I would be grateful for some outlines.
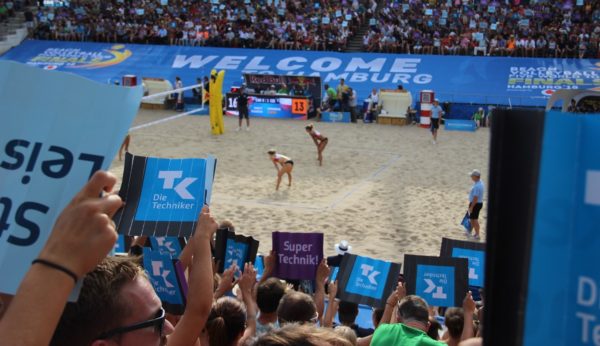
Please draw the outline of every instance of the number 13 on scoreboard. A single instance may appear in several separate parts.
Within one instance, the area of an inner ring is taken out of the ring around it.
[[[292,99],[292,113],[295,114],[300,114],[305,115],[307,114],[308,106],[308,100],[306,99]]]

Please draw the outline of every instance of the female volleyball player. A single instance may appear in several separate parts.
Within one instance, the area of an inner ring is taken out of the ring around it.
[[[328,141],[328,138],[324,136],[319,132],[315,130],[313,124],[310,124],[305,127],[306,132],[310,135],[313,140],[313,141],[317,147],[318,157],[319,164],[322,165],[323,157],[322,158],[322,153],[327,145]]]
[[[276,190],[278,190],[282,179],[283,174],[287,174],[289,183],[288,184],[291,188],[292,181],[292,177],[291,173],[294,167],[294,163],[291,158],[285,156],[277,153],[275,149],[268,150],[268,154],[278,172],[277,179]],[[281,166],[280,168],[278,164]]]

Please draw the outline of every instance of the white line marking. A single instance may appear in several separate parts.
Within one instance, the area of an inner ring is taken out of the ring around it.
[[[343,196],[332,203],[327,209],[333,209],[339,204],[348,198],[353,194],[379,175],[386,170],[397,161],[400,159],[400,155],[396,155],[390,159],[385,165],[381,166],[378,170],[374,172],[369,176],[357,184],[348,192]]]
[[[131,132],[148,127],[163,123],[177,119],[194,113],[200,110],[202,110],[202,108],[198,108],[184,113],[178,114],[165,118],[150,122],[132,127],[128,130]]]

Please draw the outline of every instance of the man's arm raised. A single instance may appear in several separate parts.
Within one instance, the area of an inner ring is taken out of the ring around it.
[[[0,322],[0,340],[7,345],[44,345],[49,344],[70,293],[75,285],[75,278],[81,278],[90,271],[108,254],[115,244],[117,237],[112,216],[124,204],[119,196],[109,194],[99,197],[103,192],[110,193],[117,180],[115,176],[108,172],[97,171],[83,188],[64,209],[59,216],[49,237],[36,262],[27,273],[22,282],[4,317]]]

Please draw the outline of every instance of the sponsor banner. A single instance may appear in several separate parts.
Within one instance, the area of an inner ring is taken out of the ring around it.
[[[406,279],[406,288],[408,294],[414,294],[424,298],[429,306],[452,307],[458,307],[462,306],[462,302],[468,290],[468,260],[464,258],[450,258],[409,255],[405,255],[404,260],[404,276]]]
[[[340,122],[349,123],[351,119],[350,114],[349,112],[322,112],[321,115],[321,121],[326,122]]]
[[[227,70],[224,82],[225,89],[239,85],[244,74],[258,74],[320,77],[321,83],[336,86],[342,77],[356,91],[361,99],[368,96],[372,88],[385,89],[394,89],[400,84],[414,95],[422,90],[434,90],[438,98],[443,102],[536,106],[543,106],[554,90],[563,89],[592,89],[600,87],[600,59],[569,59],[484,57],[392,54],[376,53],[350,53],[197,47],[48,41],[28,40],[3,55],[2,59],[12,60],[37,66],[47,69],[69,71],[105,83],[112,80],[119,80],[125,74],[174,80],[176,75],[182,78],[184,85],[192,85],[198,77],[209,75],[210,69]]]
[[[215,259],[219,261],[218,272],[221,273],[234,265],[238,267],[240,272],[243,272],[244,264],[249,262],[254,263],[256,259],[259,243],[260,242],[249,236],[245,236],[237,234],[229,229],[224,228],[217,230],[215,245]]]
[[[476,125],[474,121],[472,120],[460,120],[450,119],[446,119],[444,120],[445,124],[445,130],[452,131],[462,131],[473,132],[477,130]]]
[[[530,262],[525,303],[526,308],[524,322],[523,345],[541,345],[551,343],[555,345],[588,345],[597,343],[600,317],[600,274],[597,264],[600,260],[600,235],[598,231],[600,224],[600,156],[597,151],[600,146],[600,114],[581,115],[550,112],[545,115],[537,189],[534,222],[532,230]]]
[[[161,253],[169,255],[173,259],[179,258],[180,253],[185,246],[187,242],[185,238],[171,237],[166,237],[149,237],[150,244],[152,249]]]
[[[310,99],[302,96],[297,97],[274,95],[256,95],[250,94],[248,97],[248,108],[249,116],[255,117],[276,118],[287,118],[305,120],[312,104]],[[226,93],[226,115],[238,115],[237,100],[239,93]]]
[[[181,281],[185,282],[185,277],[181,277],[178,273],[183,271],[177,269],[175,263],[169,254],[159,252],[148,248],[144,248],[143,253],[143,265],[149,280],[167,312],[178,315],[182,315],[185,309],[187,286],[184,291]]]
[[[337,274],[338,286],[338,297],[342,300],[367,305],[378,308],[383,308],[389,295],[395,290],[398,283],[398,278],[400,273],[401,265],[396,263],[360,256],[349,254],[345,254]]]
[[[485,268],[485,243],[464,241],[445,238],[442,238],[442,244],[440,253],[440,257],[445,257],[466,258],[468,261],[468,272],[469,286],[482,288],[484,284]]]
[[[45,243],[58,215],[95,171],[108,168],[137,112],[143,91],[141,87],[131,88],[102,85],[72,74],[47,71],[8,61],[0,61],[0,251],[0,292],[15,294],[20,282]],[[75,292],[70,298],[76,299]]]
[[[314,280],[316,276],[316,271],[319,264],[323,257],[323,233],[303,233],[281,232],[272,232],[272,239],[273,249],[276,253],[277,259],[276,277],[284,279],[303,280]]]
[[[216,160],[213,156],[205,159],[194,158],[184,159],[167,159],[136,156],[127,153],[125,159],[122,183],[119,194],[126,204],[114,217],[118,232],[122,234],[135,235],[189,237],[193,234],[198,216],[203,206],[209,204],[216,165]]]
[[[280,74],[282,75],[258,74],[244,74],[243,76],[247,89],[252,90],[256,93],[268,90],[271,86],[275,86],[275,91],[278,93],[285,84],[287,90],[286,94],[293,96],[303,96],[309,98],[312,104],[317,105],[321,104],[322,86],[320,77],[297,75],[299,76]]]

